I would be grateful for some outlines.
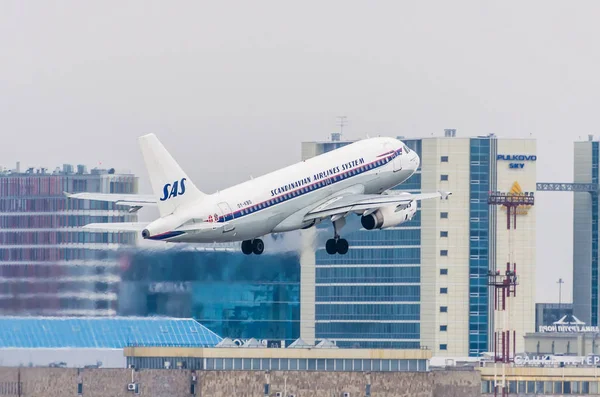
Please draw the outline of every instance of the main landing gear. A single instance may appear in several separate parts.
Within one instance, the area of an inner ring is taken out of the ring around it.
[[[345,224],[345,218],[342,217],[333,221],[334,231],[334,238],[327,240],[325,248],[326,248],[326,252],[330,255],[339,254],[344,255],[348,252],[349,246],[347,239],[340,238],[338,233],[338,229],[341,229]]]
[[[264,242],[260,239],[254,239],[252,240],[244,240],[241,245],[242,252],[247,255],[249,255],[253,253],[257,255],[263,254],[264,250]]]
[[[331,255],[338,253],[343,255],[347,253],[349,248],[349,245],[346,239],[342,239],[338,237],[332,239],[328,239],[326,243],[326,252]]]

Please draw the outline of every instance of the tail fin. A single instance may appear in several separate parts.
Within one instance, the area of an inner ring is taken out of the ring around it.
[[[180,206],[193,202],[205,196],[204,192],[199,191],[193,183],[165,148],[154,134],[148,134],[138,138],[141,150],[148,173],[154,194],[156,197],[160,216],[163,217],[172,213]]]

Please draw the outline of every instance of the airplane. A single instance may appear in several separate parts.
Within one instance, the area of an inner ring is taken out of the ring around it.
[[[331,220],[334,230],[333,237],[327,240],[325,247],[328,254],[346,254],[349,249],[349,242],[339,235],[346,222],[346,218],[352,214],[360,215],[362,227],[367,230],[387,229],[409,221],[416,215],[418,200],[437,198],[447,199],[451,193],[442,191],[417,194],[389,190],[410,178],[420,166],[420,157],[398,139],[383,137],[367,138],[211,194],[200,191],[153,133],[137,138],[151,182],[153,195],[90,193],[64,193],[68,198],[107,201],[130,207],[130,212],[134,212],[145,206],[157,206],[160,217],[152,222],[112,223],[93,223],[85,225],[83,229],[109,231],[140,231],[143,239],[164,241],[174,243],[198,243],[241,242],[241,251],[246,255],[263,253],[265,247],[261,237],[271,234],[310,228],[325,220]]]

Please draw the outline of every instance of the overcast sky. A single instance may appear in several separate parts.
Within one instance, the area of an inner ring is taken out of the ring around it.
[[[600,103],[599,27],[600,1],[437,1],[364,1],[242,2],[74,1],[28,2],[3,0],[0,9],[0,164],[11,168],[18,159],[25,166],[46,166],[51,169],[65,162],[129,169],[141,176],[144,193],[149,188],[136,137],[154,131],[201,189],[210,192],[299,160],[301,141],[327,138],[340,114],[348,116],[347,139],[367,135],[441,136],[444,128],[456,128],[459,137],[495,133],[500,137],[535,137],[538,141],[538,181],[573,181],[573,142],[597,131],[597,116]],[[563,300],[571,300],[572,260],[572,195],[568,193],[540,193],[536,202],[538,214],[538,300],[558,300],[557,278],[564,277]]]

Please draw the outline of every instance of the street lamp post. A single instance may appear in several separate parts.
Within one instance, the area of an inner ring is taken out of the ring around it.
[[[561,303],[561,293],[562,285],[564,282],[562,278],[558,278],[560,279],[557,282],[558,285],[559,283],[559,319],[562,314],[561,311],[562,307]]]

